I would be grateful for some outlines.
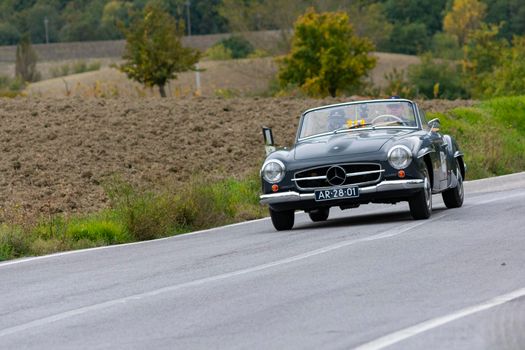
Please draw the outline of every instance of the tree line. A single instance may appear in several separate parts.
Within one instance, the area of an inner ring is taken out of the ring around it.
[[[149,5],[160,6],[178,21],[187,21],[188,9],[190,14],[189,29],[186,22],[186,28],[193,34],[206,34],[263,30],[282,30],[285,41],[290,40],[287,35],[298,17],[311,7],[319,12],[338,11],[346,12],[358,36],[367,36],[379,51],[415,54],[427,51],[446,40],[440,34],[443,30],[444,17],[451,11],[454,1],[450,0],[180,0],[134,0],[130,1],[110,0],[3,0],[0,4],[0,45],[16,45],[24,35],[28,34],[32,43],[109,40],[125,38],[119,25],[128,26]],[[525,0],[482,0],[486,24],[500,24],[498,36],[511,41],[513,36],[525,34]]]

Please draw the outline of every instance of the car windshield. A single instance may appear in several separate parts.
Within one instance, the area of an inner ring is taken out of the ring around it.
[[[303,138],[326,133],[343,131],[348,130],[356,130],[367,127],[374,128],[397,128],[401,127],[412,128],[417,127],[417,123],[412,104],[406,101],[371,101],[373,102],[352,103],[344,105],[337,105],[310,111],[305,114],[301,124],[299,138]]]

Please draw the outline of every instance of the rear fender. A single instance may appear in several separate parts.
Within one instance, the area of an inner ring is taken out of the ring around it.
[[[449,181],[449,188],[457,187],[458,180],[457,182],[458,175],[457,173],[458,169],[456,162],[459,166],[459,170],[464,180],[465,179],[466,167],[463,158],[464,154],[459,148],[459,147],[455,140],[449,135],[444,135],[443,138],[447,146],[447,163],[449,169],[451,169],[451,175]]]

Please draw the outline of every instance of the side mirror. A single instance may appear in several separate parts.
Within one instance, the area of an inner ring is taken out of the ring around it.
[[[266,155],[268,155],[276,150],[275,143],[274,145],[274,140],[272,130],[271,128],[263,126],[262,129],[264,140]]]
[[[440,122],[439,118],[434,118],[428,122],[428,125],[431,130],[431,132],[438,132],[440,129]]]

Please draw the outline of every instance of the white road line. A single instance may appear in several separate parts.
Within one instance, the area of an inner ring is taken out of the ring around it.
[[[185,288],[199,286],[204,284],[264,270],[302,260],[330,252],[345,247],[364,242],[368,242],[396,236],[428,223],[439,219],[451,213],[450,212],[434,215],[431,219],[405,225],[388,230],[376,235],[352,240],[345,241],[291,257],[260,265],[193,281],[166,287],[151,291],[112,300],[76,309],[39,319],[23,324],[7,328],[0,330],[0,337],[2,337],[36,327],[44,325],[90,312],[107,308],[112,306],[159,295],[171,292]]]
[[[521,297],[525,296],[525,288],[522,288],[513,292],[499,296],[478,305],[468,307],[447,315],[429,320],[384,336],[365,344],[356,347],[355,350],[376,350],[383,349],[390,346],[414,336],[433,329],[443,325],[468,316],[503,304]]]
[[[36,320],[23,324],[7,328],[0,330],[0,338],[9,335],[32,328],[45,325],[51,323],[90,312],[107,308],[112,306],[163,294],[186,288],[198,286],[208,283],[248,274],[295,262],[317,256],[346,247],[361,243],[374,241],[401,235],[417,227],[424,225],[450,215],[455,211],[445,211],[432,217],[427,220],[423,220],[393,228],[378,234],[357,239],[344,241],[287,258],[264,264],[248,268],[175,285],[165,287],[151,291],[111,300],[105,302],[71,310]],[[505,195],[471,204],[465,207],[472,207],[510,198],[525,196],[525,192],[509,195]]]

